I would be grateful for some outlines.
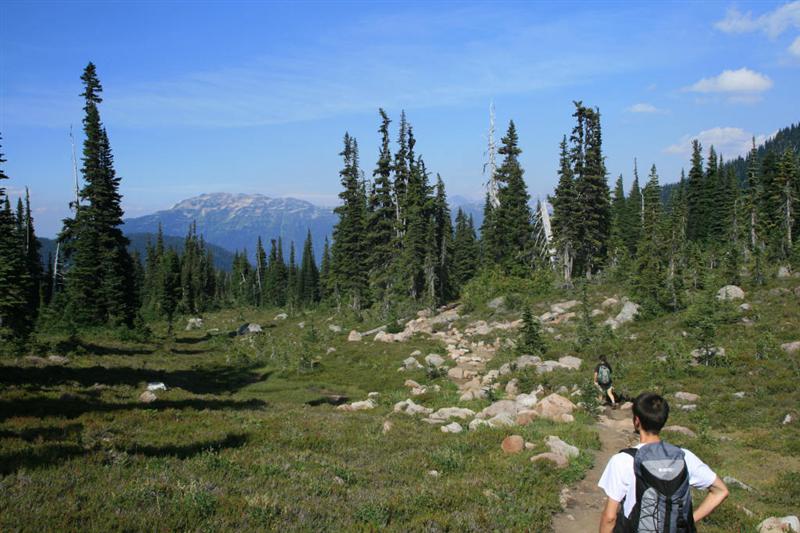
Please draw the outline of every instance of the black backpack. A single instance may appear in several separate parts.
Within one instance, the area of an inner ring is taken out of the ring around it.
[[[638,449],[632,447],[620,451],[634,457],[634,470],[636,482],[636,503],[628,518],[624,516],[624,500],[620,505],[614,533],[696,533],[693,517],[689,475],[686,465],[683,450],[664,441],[659,442],[645,445]]]

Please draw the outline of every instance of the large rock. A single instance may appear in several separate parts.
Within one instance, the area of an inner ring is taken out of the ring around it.
[[[464,420],[475,416],[475,412],[471,409],[456,407],[445,407],[447,408],[442,408],[430,415],[431,419],[448,420],[451,418],[458,418]]]
[[[151,391],[147,390],[142,393],[139,397],[139,401],[146,404],[149,404],[156,401],[158,399],[156,395]]]
[[[662,431],[677,433],[693,438],[696,437],[696,433],[688,428],[683,426],[675,425],[668,426],[662,427]]]
[[[503,440],[501,444],[501,448],[505,453],[514,454],[521,452],[524,448],[525,442],[522,436],[516,435],[510,435]]]
[[[530,409],[525,409],[518,412],[515,419],[516,424],[523,426],[528,424],[535,420],[539,417],[539,413],[537,411]]]
[[[676,400],[684,401],[689,402],[695,402],[700,399],[699,395],[692,393],[680,391],[681,392],[676,392],[674,396],[675,396]]]
[[[530,409],[534,407],[538,401],[538,399],[534,391],[533,393],[527,394],[520,394],[515,397],[515,401],[517,405],[518,409]]]
[[[582,359],[572,356],[564,356],[559,358],[558,363],[563,367],[568,369],[579,370],[582,363]]]
[[[509,414],[505,413],[501,413],[487,420],[488,425],[494,428],[509,427],[516,425],[515,421]]]
[[[362,336],[358,331],[354,330],[353,330],[349,333],[348,337],[348,341],[353,342],[359,342],[362,340]]]
[[[489,419],[499,414],[506,414],[510,417],[515,417],[519,409],[515,400],[500,400],[485,408],[476,415],[477,418]]]
[[[469,428],[472,432],[482,426],[489,426],[490,428],[488,421],[482,419],[474,418],[469,424]]]
[[[445,433],[459,433],[463,431],[463,427],[457,422],[452,422],[452,423],[445,425],[441,427],[441,431]]]
[[[262,333],[263,330],[260,324],[254,323],[245,323],[240,326],[237,330],[237,335],[241,336],[242,335]]]
[[[730,301],[735,300],[744,299],[745,295],[744,291],[739,287],[735,285],[728,285],[721,288],[717,293],[717,299],[721,301]]]
[[[561,302],[551,305],[550,311],[555,314],[560,314],[564,313],[573,308],[579,305],[580,302],[576,300],[571,300],[569,301]]]
[[[412,357],[407,357],[403,362],[403,367],[407,370],[411,370],[420,369],[424,368],[416,359]]]
[[[620,302],[615,298],[607,298],[601,303],[601,307],[606,308],[612,307],[618,304]]]
[[[67,357],[59,355],[49,355],[46,360],[50,363],[58,365],[64,365],[68,364],[70,360]]]
[[[579,454],[579,449],[576,447],[565,442],[558,437],[553,435],[546,437],[545,444],[549,447],[551,452],[562,455],[567,458],[572,457],[577,457]]]
[[[445,364],[445,359],[441,356],[437,354],[432,353],[425,356],[426,363],[430,366],[437,367],[437,368]]]
[[[338,325],[333,324],[329,324],[328,327],[329,330],[334,333],[339,333],[342,331],[342,327]]]
[[[287,313],[281,313],[277,315],[276,315],[273,320],[286,320],[288,317]]]
[[[394,405],[393,412],[404,413],[408,415],[430,415],[434,410],[418,404],[409,399],[399,402]]]
[[[624,304],[622,309],[618,315],[615,318],[616,323],[619,325],[632,321],[637,315],[639,311],[639,305],[627,299]]]
[[[527,367],[537,366],[542,363],[542,359],[538,356],[526,355],[522,355],[515,360],[515,364],[517,369],[523,369]]]
[[[538,412],[540,417],[556,421],[572,421],[572,413],[576,406],[568,399],[555,393],[553,393],[539,401],[533,409]]]
[[[780,266],[778,270],[777,277],[780,278],[787,278],[791,277],[791,272],[788,266]]]
[[[531,457],[531,462],[549,461],[555,464],[555,466],[559,468],[565,468],[568,464],[568,460],[565,456],[551,452],[544,452]]]
[[[347,411],[356,411],[369,410],[375,408],[377,404],[372,398],[366,400],[354,402],[350,404],[341,405],[337,407],[338,410]]]
[[[792,355],[800,352],[800,341],[795,341],[793,342],[781,344],[781,349],[788,354]]]
[[[770,517],[760,523],[757,527],[758,533],[775,533],[800,532],[800,521],[797,516],[786,516],[781,518],[777,517]]]
[[[185,331],[190,331],[195,329],[199,329],[203,327],[203,322],[202,318],[189,318],[185,327]]]

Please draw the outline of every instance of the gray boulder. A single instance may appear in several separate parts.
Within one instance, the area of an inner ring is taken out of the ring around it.
[[[437,367],[437,368],[445,364],[445,359],[441,356],[437,354],[428,354],[425,358],[426,363],[430,366]]]
[[[716,297],[719,301],[728,301],[744,299],[745,295],[744,291],[739,287],[735,285],[727,285],[718,290]]]

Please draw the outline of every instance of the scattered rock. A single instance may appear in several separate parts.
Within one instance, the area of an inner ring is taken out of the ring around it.
[[[386,434],[390,432],[393,428],[393,422],[390,420],[386,420],[383,422],[382,429],[382,434]]]
[[[745,397],[746,393],[742,391],[741,391],[733,394],[733,396],[739,399],[741,399]]]
[[[788,354],[792,355],[800,352],[800,341],[795,341],[793,342],[781,344],[781,349]]]
[[[744,299],[745,295],[744,291],[739,287],[735,285],[726,285],[720,289],[717,293],[717,299],[721,301],[728,301]]]
[[[185,327],[185,331],[191,331],[195,329],[199,329],[203,327],[203,318],[189,318]]]
[[[441,431],[445,433],[459,433],[463,431],[463,427],[457,422],[452,422],[452,423],[445,425],[441,427]]]
[[[619,406],[620,411],[621,410],[625,410],[629,411],[632,410],[633,405],[632,402],[626,402]]]
[[[330,355],[331,353],[335,353],[336,351],[337,350],[333,347],[329,347],[326,351],[326,355]]]
[[[549,447],[551,452],[561,455],[568,458],[571,457],[577,457],[579,454],[579,449],[576,447],[565,442],[558,437],[553,435],[546,437],[545,444]]]
[[[515,417],[518,411],[518,407],[515,400],[500,400],[493,403],[485,408],[476,415],[477,418],[489,419],[501,413],[506,414],[510,417]]]
[[[359,342],[362,340],[362,336],[358,331],[354,330],[353,330],[349,333],[348,337],[348,341],[353,342]]]
[[[750,311],[752,308],[751,304],[747,303],[743,303],[738,306],[738,308],[739,310],[745,312]]]
[[[557,468],[565,468],[568,464],[568,459],[562,455],[550,452],[544,452],[531,457],[531,462],[549,461],[554,462]]]
[[[615,298],[607,298],[601,303],[601,307],[606,308],[614,306],[618,304],[620,302]]]
[[[515,419],[516,424],[523,426],[528,424],[539,417],[539,413],[536,411],[531,409],[527,409],[518,412]]]
[[[167,389],[166,385],[162,382],[152,382],[147,384],[147,390],[149,391],[153,391],[162,390],[166,391]]]
[[[412,399],[409,399],[396,403],[393,409],[394,412],[404,413],[408,415],[415,415],[419,414],[424,415],[430,415],[433,411],[433,409],[414,403]]]
[[[445,359],[441,356],[437,354],[431,353],[433,354],[428,354],[425,358],[426,363],[430,366],[436,367],[440,367],[445,364]]]
[[[336,333],[340,333],[342,331],[342,327],[337,325],[332,324],[328,324],[328,329],[332,332]]]
[[[781,518],[775,517],[770,517],[761,522],[757,527],[758,533],[777,533],[800,532],[800,519],[796,516],[786,516]]]
[[[69,363],[69,359],[67,357],[58,355],[51,355],[47,357],[47,361],[54,364],[60,365],[64,365]]]
[[[250,334],[262,333],[263,331],[261,325],[254,323],[246,323],[242,325],[237,329],[237,335],[240,336]]]
[[[538,402],[534,408],[542,418],[558,421],[572,421],[572,413],[576,406],[568,399],[557,394],[553,393]]]
[[[431,477],[436,478],[438,478],[440,474],[439,473],[437,470],[431,470],[426,473]]]
[[[515,397],[515,401],[519,409],[529,409],[535,406],[538,401],[536,394],[536,392],[533,392],[529,394],[520,394]]]
[[[273,320],[286,320],[288,317],[289,316],[285,313],[281,313],[277,315],[276,315]]]
[[[601,315],[604,314],[604,311],[600,309],[593,309],[590,314],[591,318],[592,316],[593,318]]]
[[[563,356],[558,359],[558,363],[563,367],[569,369],[575,370],[579,370],[582,363],[582,359],[572,356]]]
[[[472,432],[473,431],[482,426],[489,426],[489,425],[488,421],[482,419],[474,418],[469,424],[469,428]]]
[[[716,357],[725,357],[726,355],[725,349],[723,347],[715,346],[716,347],[711,347],[706,350],[698,348],[694,350],[690,354],[693,360],[693,364],[698,364],[699,360],[704,358],[712,359]]]
[[[420,369],[424,368],[416,359],[412,357],[407,357],[403,362],[403,367],[407,370],[411,370]]]
[[[696,410],[697,406],[694,404],[685,404],[687,405],[682,405],[680,406],[681,410],[685,411],[686,412],[692,412]]]
[[[367,396],[370,399],[376,399],[380,397],[380,393],[378,392],[369,392]]]
[[[676,392],[674,396],[678,400],[690,402],[694,402],[700,399],[699,395],[692,393],[680,391],[681,392]]]
[[[746,484],[731,476],[724,476],[723,481],[726,485],[731,486],[735,486],[744,490],[749,491],[753,491],[752,487]]]
[[[455,407],[445,407],[447,408],[442,408],[430,415],[430,418],[436,420],[441,420],[445,421],[451,418],[458,418],[464,420],[475,416],[475,412],[471,409]]]
[[[518,453],[523,450],[525,444],[524,440],[521,436],[517,435],[512,435],[507,437],[502,441],[501,445],[501,449],[506,453],[513,454]]]
[[[514,420],[509,414],[505,413],[500,413],[487,421],[489,426],[495,428],[506,427],[510,427],[516,425]]]
[[[39,366],[40,365],[46,365],[48,361],[44,358],[37,356],[26,356],[22,358],[25,362]]]
[[[688,428],[682,426],[676,425],[672,425],[670,426],[666,426],[661,430],[664,431],[682,434],[692,438],[696,437],[696,433]]]
[[[551,305],[550,311],[555,314],[562,314],[579,305],[580,302],[576,300],[571,300],[569,301],[561,302]]]
[[[422,386],[418,383],[416,381],[409,379],[408,379],[404,381],[404,386],[412,389],[417,388],[421,388]]]
[[[354,411],[369,410],[375,408],[377,404],[372,398],[366,400],[353,402],[354,403],[341,405],[337,407],[337,410],[346,411]]]
[[[333,481],[338,485],[344,485],[345,483],[344,479],[338,476],[334,476]]]
[[[781,296],[789,294],[793,292],[788,289],[783,287],[778,287],[780,288],[774,288],[769,290],[769,295],[774,296]]]
[[[787,278],[791,277],[791,272],[789,267],[785,266],[781,266],[778,270],[777,277],[780,278]]]
[[[409,355],[412,357],[418,357],[422,355],[422,352],[419,350],[415,350]]]
[[[786,425],[790,424],[795,421],[795,419],[792,414],[787,414],[784,418],[782,422],[782,425]]]
[[[148,390],[149,391],[144,391],[139,397],[139,401],[146,404],[152,403],[158,399],[156,395],[152,392]]]

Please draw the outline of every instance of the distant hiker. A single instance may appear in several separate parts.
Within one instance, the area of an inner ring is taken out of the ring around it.
[[[607,361],[606,356],[602,355],[600,357],[600,363],[596,366],[593,379],[595,385],[603,395],[603,401],[610,401],[612,407],[616,406],[616,400],[613,389],[612,378],[612,370],[610,365]]]
[[[599,533],[651,532],[690,533],[696,532],[695,524],[707,516],[728,497],[728,489],[719,477],[691,451],[674,446],[660,439],[659,434],[668,417],[669,407],[665,399],[655,393],[642,393],[633,402],[633,423],[635,431],[639,434],[640,442],[636,447],[623,450],[610,459],[598,484],[607,494],[607,502],[601,516]],[[708,489],[708,494],[693,512],[690,486],[699,489]]]

